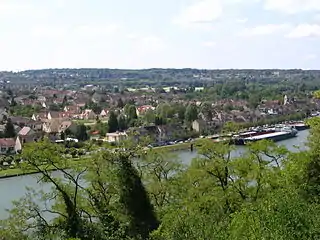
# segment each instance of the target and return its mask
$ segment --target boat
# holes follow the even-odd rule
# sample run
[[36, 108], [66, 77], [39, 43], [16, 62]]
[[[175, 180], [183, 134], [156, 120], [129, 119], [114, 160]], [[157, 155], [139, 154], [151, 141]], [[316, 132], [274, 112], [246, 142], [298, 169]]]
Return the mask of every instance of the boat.
[[234, 135], [230, 142], [231, 144], [240, 145], [244, 145], [249, 141], [253, 141], [265, 139], [276, 141], [280, 141], [286, 139], [296, 136], [298, 131], [293, 127], [288, 125], [276, 125], [275, 127], [261, 128], [258, 130], [247, 132], [241, 133], [237, 135]]
[[265, 128], [267, 129], [260, 129], [252, 131], [240, 133], [238, 135], [234, 135], [230, 141], [231, 144], [238, 145], [245, 145], [244, 139], [248, 138], [249, 137], [254, 137], [263, 135], [275, 132], [275, 130], [273, 129], [269, 129]]
[[290, 125], [294, 127], [295, 127], [296, 130], [301, 131], [306, 130], [310, 128], [311, 127], [306, 124], [302, 122], [295, 122], [290, 124]]
[[288, 139], [293, 138], [297, 136], [298, 132], [295, 128], [290, 126], [285, 126], [287, 127], [277, 128], [276, 126], [275, 131], [275, 132], [259, 135], [258, 136], [248, 137], [243, 139], [245, 145], [246, 144], [250, 142], [253, 142], [261, 140], [270, 140], [276, 142]]

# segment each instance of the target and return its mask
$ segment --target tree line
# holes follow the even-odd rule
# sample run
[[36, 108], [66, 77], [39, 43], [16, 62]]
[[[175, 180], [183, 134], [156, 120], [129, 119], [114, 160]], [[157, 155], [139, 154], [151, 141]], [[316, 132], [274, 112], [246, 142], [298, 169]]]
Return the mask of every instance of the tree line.
[[[198, 156], [189, 163], [183, 163], [174, 153], [155, 149], [146, 151], [135, 145], [134, 141], [127, 140], [119, 150], [101, 151], [76, 163], [65, 156], [63, 146], [42, 142], [31, 144], [25, 148], [21, 157], [25, 160], [18, 166], [24, 170], [37, 170], [39, 183], [51, 184], [51, 191], [45, 193], [30, 189], [24, 198], [14, 202], [14, 208], [10, 210], [10, 217], [0, 222], [0, 239], [12, 240], [17, 239], [121, 239], [140, 240], [149, 239], [153, 240], [216, 239], [320, 239], [320, 233], [320, 173], [320, 119], [316, 118], [309, 121], [311, 127], [308, 145], [309, 149], [296, 153], [288, 151], [285, 147], [266, 141], [260, 141], [249, 145], [243, 154], [235, 157], [231, 154], [233, 150], [233, 146], [201, 139], [197, 144]], [[59, 174], [50, 172], [53, 166]]]

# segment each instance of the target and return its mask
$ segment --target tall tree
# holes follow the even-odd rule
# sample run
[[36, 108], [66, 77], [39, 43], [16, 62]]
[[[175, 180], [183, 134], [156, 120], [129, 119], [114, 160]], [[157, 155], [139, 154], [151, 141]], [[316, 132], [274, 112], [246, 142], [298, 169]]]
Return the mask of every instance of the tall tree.
[[68, 101], [66, 94], [63, 99], [63, 101], [62, 105], [65, 106], [67, 105]]
[[195, 104], [189, 104], [186, 109], [185, 114], [185, 120], [188, 122], [192, 122], [198, 118], [198, 112], [197, 108]]
[[110, 111], [110, 113], [108, 123], [108, 132], [110, 133], [115, 132], [119, 129], [118, 120], [116, 115], [114, 111]]
[[141, 179], [138, 174], [136, 169], [132, 165], [131, 161], [126, 153], [121, 153], [118, 160], [119, 168], [118, 173], [118, 177], [120, 192], [120, 197], [119, 201], [123, 206], [127, 216], [128, 216], [129, 220], [130, 235], [134, 237], [140, 236], [142, 240], [143, 239], [148, 239], [149, 235], [153, 230], [157, 229], [159, 225], [159, 221], [158, 221], [152, 205], [149, 198]]
[[81, 141], [85, 141], [89, 139], [89, 136], [88, 135], [86, 126], [83, 124], [79, 125], [78, 124], [75, 135], [78, 140]]
[[9, 118], [8, 117], [7, 122], [5, 126], [4, 134], [5, 138], [12, 138], [16, 136], [16, 135], [15, 131], [14, 126], [11, 119]]
[[121, 131], [123, 131], [127, 129], [127, 122], [125, 116], [121, 114], [118, 119], [118, 129]]
[[119, 108], [123, 108], [124, 107], [124, 103], [122, 99], [123, 98], [119, 98], [117, 102], [117, 107]]
[[135, 106], [131, 104], [128, 104], [126, 105], [124, 110], [127, 117], [127, 118], [131, 120], [139, 118], [137, 116], [137, 110]]

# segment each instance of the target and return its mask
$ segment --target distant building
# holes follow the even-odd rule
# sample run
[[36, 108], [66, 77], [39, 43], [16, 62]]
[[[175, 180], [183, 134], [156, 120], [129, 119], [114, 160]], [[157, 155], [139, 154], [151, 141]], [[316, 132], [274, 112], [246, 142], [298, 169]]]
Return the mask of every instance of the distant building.
[[21, 143], [25, 143], [38, 141], [41, 136], [40, 134], [35, 132], [34, 130], [29, 127], [25, 126], [18, 132], [18, 136], [20, 137], [21, 141]]
[[107, 118], [109, 113], [109, 110], [105, 109], [102, 109], [102, 110], [99, 116], [102, 118]]
[[17, 153], [22, 150], [22, 146], [19, 137], [15, 138], [17, 139], [13, 138], [1, 138], [0, 141], [0, 154], [4, 155], [9, 154], [13, 154]]
[[126, 139], [127, 138], [127, 134], [124, 132], [116, 132], [112, 133], [107, 133], [106, 136], [106, 140], [109, 142], [115, 142], [117, 143], [122, 141]]
[[288, 99], [287, 95], [284, 96], [284, 100], [283, 104], [286, 105], [287, 105], [288, 101]]

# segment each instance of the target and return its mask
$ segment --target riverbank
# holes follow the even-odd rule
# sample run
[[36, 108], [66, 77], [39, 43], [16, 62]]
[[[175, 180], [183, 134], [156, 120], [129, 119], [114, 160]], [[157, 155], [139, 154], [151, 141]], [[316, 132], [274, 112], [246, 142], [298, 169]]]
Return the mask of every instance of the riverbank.
[[[194, 142], [180, 143], [172, 145], [161, 146], [159, 147], [154, 147], [153, 149], [157, 151], [165, 150], [166, 151], [178, 152], [180, 151], [191, 152], [191, 144], [193, 144], [193, 149], [196, 150], [196, 144], [194, 143], [198, 139], [195, 139]], [[19, 168], [9, 168], [4, 170], [0, 170], [0, 179], [9, 178], [26, 175], [36, 174], [40, 172], [34, 170], [33, 171], [29, 171], [23, 170]], [[86, 159], [80, 158], [82, 159], [76, 158], [78, 159], [70, 158], [70, 165], [76, 165], [81, 164], [86, 162]], [[288, 141], [291, 142], [297, 141], [294, 139], [290, 140], [286, 140], [282, 142]], [[52, 167], [51, 171], [57, 170], [53, 168]], [[297, 138], [299, 139], [299, 135]]]
[[[39, 171], [34, 169], [32, 170], [27, 170], [20, 168], [8, 168], [10, 169], [0, 170], [0, 179], [4, 179], [9, 178], [22, 176], [29, 175], [38, 174], [39, 172]], [[74, 159], [70, 160], [69, 165], [70, 167], [79, 165], [87, 163], [87, 159], [83, 158], [81, 159], [77, 158], [79, 159]], [[58, 169], [53, 166], [46, 166], [46, 169], [48, 171], [55, 171]], [[44, 169], [45, 167], [45, 166], [40, 167], [40, 169]]]
[[[0, 170], [0, 179], [2, 179], [16, 177], [27, 175], [30, 175], [39, 173], [39, 171], [35, 170], [24, 170], [20, 168], [14, 167], [16, 168], [9, 168], [4, 170]], [[163, 146], [153, 148], [157, 151], [165, 150], [168, 151], [181, 151], [186, 150], [191, 148], [191, 143], [179, 143], [179, 144]], [[70, 159], [70, 165], [73, 166], [86, 163], [86, 159], [82, 158], [82, 159], [77, 158], [79, 159]], [[52, 166], [46, 169], [49, 171], [53, 171], [58, 170]]]
[[184, 150], [191, 149], [191, 145], [194, 144], [189, 142], [187, 143], [180, 143], [172, 145], [169, 145], [157, 147], [153, 148], [156, 150], [162, 150], [175, 151], [179, 151]]

